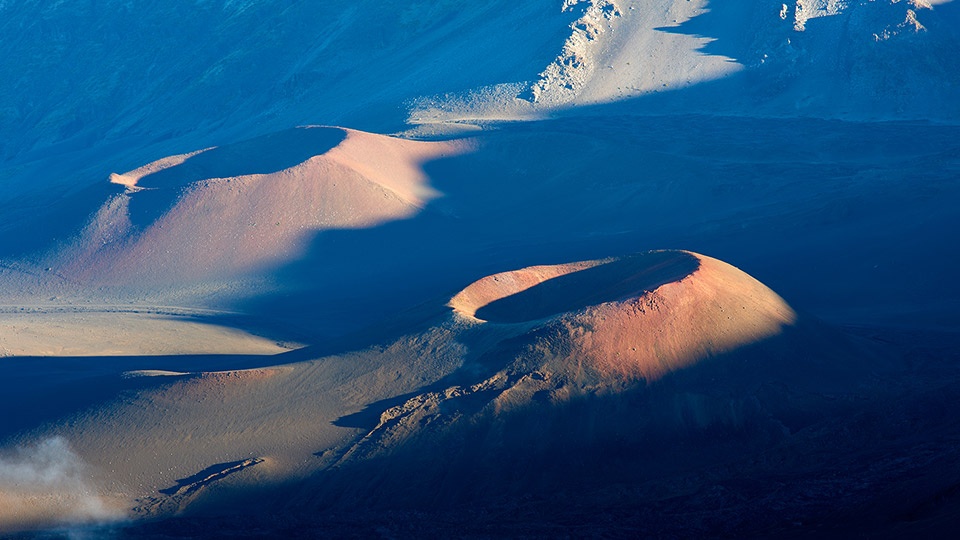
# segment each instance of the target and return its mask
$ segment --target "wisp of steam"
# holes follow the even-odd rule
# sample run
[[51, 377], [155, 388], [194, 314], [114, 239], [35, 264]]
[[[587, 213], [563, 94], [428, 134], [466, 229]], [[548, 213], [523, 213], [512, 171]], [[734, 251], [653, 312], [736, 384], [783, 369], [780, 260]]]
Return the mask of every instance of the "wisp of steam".
[[32, 445], [19, 447], [11, 453], [0, 457], [0, 531], [12, 529], [113, 522], [123, 516], [115, 509], [110, 507], [90, 479], [87, 466], [62, 437], [52, 437]]

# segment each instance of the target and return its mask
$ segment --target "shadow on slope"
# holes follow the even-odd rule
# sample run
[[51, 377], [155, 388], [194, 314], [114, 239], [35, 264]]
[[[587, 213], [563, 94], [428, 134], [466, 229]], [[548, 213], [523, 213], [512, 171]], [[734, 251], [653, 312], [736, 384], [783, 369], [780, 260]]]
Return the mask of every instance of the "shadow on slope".
[[22, 357], [2, 359], [4, 377], [0, 385], [0, 407], [17, 413], [4, 415], [0, 423], [0, 443], [19, 434], [79, 413], [114, 399], [126, 391], [133, 391], [158, 383], [150, 378], [123, 379], [120, 375], [120, 370], [112, 371], [108, 364], [113, 358], [39, 358]]
[[21, 219], [0, 225], [0, 257], [26, 261], [36, 256], [39, 251], [49, 249], [78, 234], [102, 205], [122, 190], [117, 186], [101, 181], [63, 197], [55, 195], [36, 197], [18, 202], [17, 212]]
[[[225, 371], [256, 368], [281, 364], [283, 356], [241, 355], [181, 355], [173, 356], [37, 357], [10, 357], [0, 359], [5, 374], [0, 385], [0, 407], [17, 413], [4, 416], [0, 423], [0, 441], [37, 427], [59, 421], [134, 392], [165, 384], [182, 376], [191, 377], [202, 371]], [[140, 370], [159, 370], [183, 374], [180, 376], [149, 376], [127, 377], [125, 373]]]
[[183, 478], [177, 480], [177, 484], [168, 488], [160, 489], [159, 493], [166, 495], [171, 495], [186, 494], [200, 490], [207, 485], [228, 475], [239, 471], [247, 467], [258, 463], [257, 459], [247, 459], [235, 461], [215, 464], [193, 475]]
[[577, 311], [588, 306], [615, 301], [630, 296], [638, 296], [645, 292], [649, 292], [666, 283], [680, 280], [692, 273], [700, 266], [697, 257], [681, 252], [652, 252], [629, 256], [547, 280], [535, 286], [512, 295], [497, 299], [479, 308], [476, 312], [476, 318], [490, 322], [517, 323], [540, 319], [564, 312]]
[[[709, 0], [708, 10], [676, 26], [662, 27], [658, 31], [710, 39], [700, 50], [701, 54], [731, 58], [747, 68], [725, 78], [652, 93], [620, 102], [624, 109], [659, 115], [666, 111], [772, 116], [806, 116], [860, 119], [922, 119], [959, 121], [960, 113], [956, 103], [960, 59], [951, 52], [960, 47], [960, 35], [955, 31], [960, 21], [960, 6], [955, 2], [937, 5], [932, 10], [893, 1], [850, 3], [831, 16], [826, 9], [806, 4], [803, 9], [777, 0], [750, 0], [735, 2]], [[579, 115], [599, 108], [588, 106], [562, 113]], [[798, 15], [806, 29], [795, 31], [795, 15], [798, 10], [807, 15]], [[918, 29], [909, 23], [909, 9], [922, 24]]]
[[335, 147], [347, 137], [343, 129], [321, 127], [299, 127], [255, 138], [250, 140], [205, 150], [188, 158], [182, 163], [144, 176], [137, 181], [137, 186], [145, 189], [132, 195], [129, 206], [130, 223], [140, 228], [147, 227], [173, 206], [183, 190], [197, 181], [220, 178], [275, 173], [302, 163], [312, 157], [323, 154]]

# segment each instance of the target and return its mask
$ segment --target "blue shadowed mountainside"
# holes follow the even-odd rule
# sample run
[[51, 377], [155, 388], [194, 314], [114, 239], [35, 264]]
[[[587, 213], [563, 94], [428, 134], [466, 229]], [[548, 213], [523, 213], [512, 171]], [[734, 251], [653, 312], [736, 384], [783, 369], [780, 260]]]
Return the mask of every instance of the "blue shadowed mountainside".
[[952, 533], [960, 520], [960, 425], [951, 413], [960, 391], [960, 285], [953, 272], [960, 262], [960, 3], [940, 0], [669, 0], [401, 1], [200, 0], [170, 4], [123, 0], [0, 2], [0, 192], [0, 409], [0, 537], [453, 537], [923, 537]]

